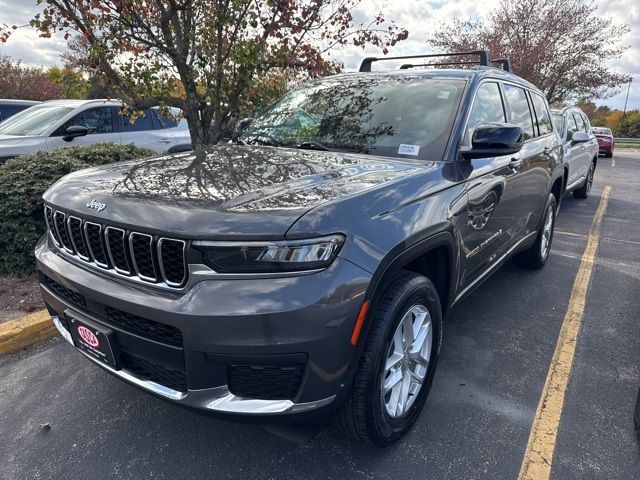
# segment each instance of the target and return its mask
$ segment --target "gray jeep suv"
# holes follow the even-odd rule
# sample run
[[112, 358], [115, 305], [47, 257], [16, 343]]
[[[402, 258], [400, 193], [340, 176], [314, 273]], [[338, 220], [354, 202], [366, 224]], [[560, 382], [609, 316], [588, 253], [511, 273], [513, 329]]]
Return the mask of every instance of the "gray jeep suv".
[[344, 430], [359, 439], [383, 446], [400, 438], [416, 420], [430, 388], [442, 340], [443, 316], [511, 256], [521, 266], [541, 269], [548, 257], [563, 178], [561, 141], [554, 131], [547, 103], [537, 88], [507, 71], [491, 67], [487, 52], [474, 52], [481, 60], [471, 69], [403, 69], [399, 71], [371, 72], [372, 58], [364, 61], [360, 72], [316, 80], [296, 88], [245, 128], [233, 144], [212, 147], [208, 152], [159, 157], [92, 168], [65, 176], [44, 194], [48, 231], [35, 250], [45, 303], [61, 333], [86, 358], [120, 378], [176, 404], [246, 421], [316, 421], [333, 414]]

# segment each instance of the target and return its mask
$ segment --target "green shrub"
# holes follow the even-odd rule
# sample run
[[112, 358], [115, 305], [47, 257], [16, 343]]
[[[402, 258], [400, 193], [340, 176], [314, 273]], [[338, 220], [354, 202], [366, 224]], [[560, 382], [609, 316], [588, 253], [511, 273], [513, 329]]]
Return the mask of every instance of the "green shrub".
[[48, 153], [42, 152], [10, 159], [0, 166], [0, 273], [15, 273], [31, 270], [34, 266], [34, 248], [39, 238], [45, 231], [42, 196], [46, 189], [63, 176], [74, 171], [93, 166], [151, 156], [155, 152], [130, 145], [98, 144], [90, 146], [63, 148]]

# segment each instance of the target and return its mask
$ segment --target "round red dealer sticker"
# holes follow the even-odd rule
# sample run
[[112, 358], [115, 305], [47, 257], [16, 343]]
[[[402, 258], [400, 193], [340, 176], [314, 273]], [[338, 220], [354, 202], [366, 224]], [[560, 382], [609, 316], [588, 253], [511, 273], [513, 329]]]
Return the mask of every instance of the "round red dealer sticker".
[[99, 341], [95, 334], [85, 327], [80, 324], [77, 329], [79, 335], [86, 343], [95, 348], [99, 347]]

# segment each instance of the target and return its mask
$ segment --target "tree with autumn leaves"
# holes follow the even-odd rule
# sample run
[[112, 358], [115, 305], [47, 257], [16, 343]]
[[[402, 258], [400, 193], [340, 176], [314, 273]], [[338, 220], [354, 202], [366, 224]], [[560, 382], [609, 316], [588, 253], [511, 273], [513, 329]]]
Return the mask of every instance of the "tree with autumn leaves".
[[41, 101], [55, 98], [59, 98], [63, 95], [64, 89], [62, 85], [51, 80], [45, 72], [38, 68], [26, 65], [5, 55], [0, 55], [0, 86], [0, 98], [6, 98]]
[[620, 85], [629, 82], [630, 76], [612, 70], [608, 65], [609, 61], [620, 57], [627, 47], [623, 41], [630, 28], [615, 23], [609, 18], [600, 14], [596, 3], [592, 0], [502, 0], [497, 8], [481, 19], [454, 18], [443, 24], [434, 32], [429, 41], [430, 46], [443, 51], [468, 51], [482, 49], [490, 50], [492, 58], [510, 58], [514, 73], [526, 79], [544, 91], [550, 103], [559, 103], [581, 99], [606, 98], [616, 93]]
[[[361, 0], [37, 0], [43, 10], [30, 22], [45, 38], [58, 33], [70, 39], [79, 34], [87, 46], [88, 57], [93, 68], [97, 69], [115, 94], [136, 110], [156, 105], [181, 108], [188, 122], [194, 148], [199, 150], [218, 141], [234, 121], [234, 113], [254, 108], [247, 100], [261, 97], [256, 85], [266, 88], [273, 82], [281, 81], [275, 72], [285, 71], [294, 76], [315, 76], [338, 71], [340, 65], [328, 59], [332, 49], [349, 44], [358, 46], [373, 45], [385, 51], [408, 36], [408, 32], [378, 15], [363, 22], [355, 21], [353, 12]], [[6, 40], [14, 28], [7, 26], [1, 39]]]

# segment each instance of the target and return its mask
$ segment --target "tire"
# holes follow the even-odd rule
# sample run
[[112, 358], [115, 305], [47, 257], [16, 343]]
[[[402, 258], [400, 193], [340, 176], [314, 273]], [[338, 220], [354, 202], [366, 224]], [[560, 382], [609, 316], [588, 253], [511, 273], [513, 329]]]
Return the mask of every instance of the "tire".
[[584, 199], [588, 198], [590, 192], [592, 187], [593, 179], [595, 170], [595, 166], [593, 162], [592, 162], [589, 168], [589, 170], [586, 178], [584, 184], [573, 192], [573, 197], [580, 199]]
[[610, 152], [606, 152], [605, 155], [606, 158], [611, 158], [613, 157], [613, 153], [612, 151]]
[[[556, 215], [557, 211], [556, 206], [556, 200], [553, 194], [550, 194], [545, 210], [545, 216], [539, 229], [538, 234], [534, 243], [530, 248], [519, 253], [514, 256], [514, 263], [520, 267], [530, 269], [540, 269], [544, 266], [548, 259], [553, 237]], [[545, 245], [543, 248], [543, 242]]]
[[640, 390], [639, 390], [635, 408], [634, 423], [637, 438], [640, 443]]
[[[430, 389], [437, 362], [442, 336], [442, 312], [438, 294], [432, 282], [424, 276], [410, 272], [402, 272], [395, 279], [379, 300], [374, 311], [370, 313], [371, 324], [364, 348], [349, 396], [335, 416], [336, 425], [344, 432], [359, 441], [380, 446], [386, 446], [400, 439], [415, 423]], [[420, 328], [412, 346], [416, 345], [420, 338], [426, 338], [423, 345], [430, 344], [429, 352], [421, 350], [428, 362], [427, 366], [409, 359], [402, 334], [406, 331], [400, 326], [404, 317], [415, 329], [421, 315], [424, 315], [423, 326], [430, 320], [431, 336]], [[392, 385], [391, 378], [402, 377], [387, 394], [383, 394], [384, 382]], [[403, 389], [408, 392], [405, 411], [400, 408]], [[410, 369], [420, 369], [413, 372], [424, 379], [419, 387], [416, 378], [406, 372]], [[396, 354], [398, 341], [404, 351], [404, 358], [397, 360], [403, 354]], [[395, 356], [395, 366], [386, 370], [387, 361], [393, 362]], [[411, 388], [417, 389], [411, 395]], [[406, 374], [410, 380], [405, 382]]]

